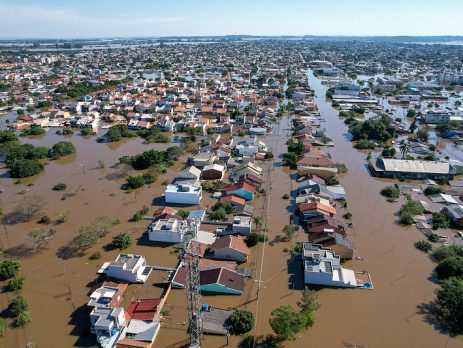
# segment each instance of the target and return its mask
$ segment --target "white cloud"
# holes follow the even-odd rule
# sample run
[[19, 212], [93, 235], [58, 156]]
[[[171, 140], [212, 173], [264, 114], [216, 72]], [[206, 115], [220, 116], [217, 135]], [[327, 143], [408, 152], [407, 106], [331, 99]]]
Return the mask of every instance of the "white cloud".
[[138, 18], [123, 16], [101, 18], [82, 15], [75, 11], [61, 8], [50, 8], [27, 5], [9, 5], [0, 3], [0, 37], [50, 38], [66, 38], [135, 36], [166, 35], [168, 27], [185, 21], [185, 17], [178, 16], [168, 17], [142, 17]]

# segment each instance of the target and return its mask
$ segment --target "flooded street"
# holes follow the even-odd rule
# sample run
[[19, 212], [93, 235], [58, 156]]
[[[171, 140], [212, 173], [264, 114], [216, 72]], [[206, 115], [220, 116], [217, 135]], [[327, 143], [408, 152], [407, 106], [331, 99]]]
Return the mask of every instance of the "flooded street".
[[[388, 203], [379, 193], [387, 182], [371, 177], [366, 168], [365, 153], [357, 152], [346, 139], [347, 128], [337, 116], [338, 112], [325, 101], [325, 89], [313, 75], [309, 73], [310, 87], [315, 90], [317, 104], [322, 115], [326, 120], [327, 135], [334, 140], [336, 146], [329, 150], [334, 161], [345, 163], [350, 172], [340, 177], [340, 182], [346, 191], [347, 208], [352, 214], [353, 228], [348, 230], [348, 235], [356, 245], [357, 255], [363, 257], [363, 261], [355, 260], [347, 263], [347, 267], [359, 270], [367, 270], [371, 273], [375, 290], [369, 291], [342, 289], [324, 289], [319, 292], [319, 299], [322, 307], [316, 312], [316, 325], [290, 346], [304, 346], [308, 343], [325, 347], [363, 346], [368, 347], [462, 347], [463, 341], [461, 337], [451, 338], [438, 332], [432, 323], [428, 323], [423, 315], [417, 313], [418, 306], [433, 299], [436, 286], [430, 279], [434, 266], [425, 254], [416, 251], [412, 242], [422, 238], [421, 233], [413, 227], [407, 228], [398, 225], [396, 214], [400, 205]], [[335, 319], [340, 325], [332, 324]]]

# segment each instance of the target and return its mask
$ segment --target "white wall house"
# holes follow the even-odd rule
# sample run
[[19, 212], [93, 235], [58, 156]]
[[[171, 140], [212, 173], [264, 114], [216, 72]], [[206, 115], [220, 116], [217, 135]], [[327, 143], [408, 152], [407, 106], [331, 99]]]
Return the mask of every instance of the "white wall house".
[[102, 268], [101, 273], [105, 273], [108, 277], [129, 282], [130, 283], [144, 283], [147, 279], [152, 268], [146, 265], [146, 261], [144, 257], [140, 255], [126, 254], [119, 254], [115, 261], [105, 263]]
[[340, 257], [334, 254], [330, 249], [321, 247], [321, 245], [309, 243], [303, 243], [303, 255], [304, 277], [304, 282], [307, 284], [323, 285], [337, 287], [359, 287], [354, 271], [342, 267], [340, 261]]
[[148, 227], [148, 235], [150, 241], [170, 243], [178, 243], [182, 242], [183, 238], [183, 233], [180, 227], [180, 223], [177, 219], [171, 218], [169, 219], [161, 219], [157, 221], [152, 222]]
[[250, 234], [252, 229], [252, 218], [247, 216], [235, 216], [233, 220], [232, 229], [233, 233], [237, 233], [246, 236]]
[[118, 340], [125, 337], [126, 327], [127, 322], [125, 317], [124, 308], [118, 307], [113, 309], [111, 308], [95, 307], [90, 314], [91, 326], [91, 332], [97, 336], [97, 341], [102, 348], [111, 348], [115, 347]]
[[171, 184], [167, 186], [164, 194], [166, 203], [182, 204], [186, 204], [195, 205], [200, 203], [202, 198], [202, 189], [200, 185], [190, 185], [186, 184], [178, 185]]

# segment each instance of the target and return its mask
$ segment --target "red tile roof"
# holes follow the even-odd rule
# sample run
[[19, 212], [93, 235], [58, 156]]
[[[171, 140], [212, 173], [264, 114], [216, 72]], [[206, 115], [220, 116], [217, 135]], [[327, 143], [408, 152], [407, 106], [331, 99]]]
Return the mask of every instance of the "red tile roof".
[[158, 308], [158, 306], [161, 302], [161, 298], [157, 298], [155, 299], [150, 299], [132, 300], [127, 311], [132, 319], [145, 320], [153, 320]]

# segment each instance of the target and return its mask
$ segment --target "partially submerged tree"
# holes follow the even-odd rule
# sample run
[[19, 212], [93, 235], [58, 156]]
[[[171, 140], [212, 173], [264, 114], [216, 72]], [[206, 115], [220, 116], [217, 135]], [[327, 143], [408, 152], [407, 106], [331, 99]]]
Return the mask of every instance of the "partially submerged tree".
[[42, 227], [37, 227], [30, 231], [27, 238], [26, 244], [30, 248], [32, 253], [34, 253], [41, 249], [45, 248], [51, 240], [55, 236], [56, 230]]

